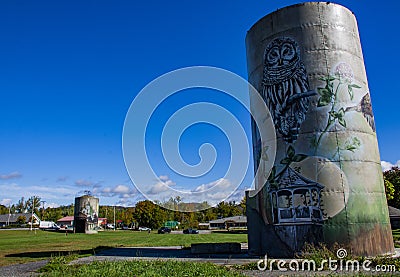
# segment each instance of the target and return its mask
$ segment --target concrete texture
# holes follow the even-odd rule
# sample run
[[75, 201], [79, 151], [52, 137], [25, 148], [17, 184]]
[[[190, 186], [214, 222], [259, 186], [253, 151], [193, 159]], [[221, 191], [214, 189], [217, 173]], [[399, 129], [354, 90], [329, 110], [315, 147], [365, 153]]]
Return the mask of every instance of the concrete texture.
[[[283, 8], [264, 17], [251, 27], [246, 36], [248, 75], [249, 82], [258, 90], [269, 108], [277, 131], [277, 150], [273, 175], [267, 185], [255, 183], [257, 188], [265, 186], [255, 197], [247, 197], [247, 206], [249, 253], [256, 255], [271, 254], [289, 258], [302, 249], [304, 244], [320, 242], [328, 244], [338, 243], [353, 254], [369, 256], [390, 253], [394, 251], [385, 193], [370, 95], [356, 19], [351, 11], [337, 4], [324, 2], [308, 2]], [[262, 152], [260, 141], [253, 141], [255, 165], [259, 165]], [[301, 213], [307, 210], [315, 212], [307, 216]], [[253, 140], [258, 138], [255, 131]]]

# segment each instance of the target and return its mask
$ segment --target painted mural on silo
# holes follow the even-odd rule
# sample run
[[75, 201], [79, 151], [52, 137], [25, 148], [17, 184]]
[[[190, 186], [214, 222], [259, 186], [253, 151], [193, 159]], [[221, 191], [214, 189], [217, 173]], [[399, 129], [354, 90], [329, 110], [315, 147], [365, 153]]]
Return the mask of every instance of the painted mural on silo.
[[[247, 197], [248, 204], [249, 252], [253, 254], [267, 254], [275, 256], [291, 256], [302, 249], [305, 243], [315, 243], [322, 242], [330, 245], [337, 242], [355, 255], [372, 255], [392, 253], [394, 249], [378, 149], [375, 124], [356, 20], [351, 11], [337, 4], [321, 2], [311, 2], [283, 8], [259, 20], [248, 32], [246, 40], [249, 82], [258, 90], [269, 108], [274, 121], [277, 135], [277, 151], [275, 163], [266, 185], [255, 197]], [[253, 148], [256, 166], [262, 153], [253, 127]]]
[[74, 229], [76, 233], [86, 233], [88, 234], [97, 233], [98, 223], [99, 199], [90, 195], [86, 195], [75, 198], [74, 215]]

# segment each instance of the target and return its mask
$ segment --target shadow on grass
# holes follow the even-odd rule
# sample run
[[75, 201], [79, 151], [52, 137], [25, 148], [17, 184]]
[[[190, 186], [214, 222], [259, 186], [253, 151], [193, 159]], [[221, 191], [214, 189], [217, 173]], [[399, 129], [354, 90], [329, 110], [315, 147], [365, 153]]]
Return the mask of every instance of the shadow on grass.
[[247, 229], [237, 229], [227, 230], [223, 229], [225, 230], [212, 230], [212, 233], [215, 234], [246, 234], [248, 233]]
[[28, 252], [16, 253], [5, 255], [5, 257], [18, 257], [39, 258], [48, 258], [56, 256], [62, 256], [75, 255], [73, 254], [80, 255], [94, 255], [100, 252], [101, 251], [106, 250], [111, 248], [113, 247], [101, 246], [97, 246], [99, 247], [88, 249], [79, 250], [59, 251], [48, 251]]

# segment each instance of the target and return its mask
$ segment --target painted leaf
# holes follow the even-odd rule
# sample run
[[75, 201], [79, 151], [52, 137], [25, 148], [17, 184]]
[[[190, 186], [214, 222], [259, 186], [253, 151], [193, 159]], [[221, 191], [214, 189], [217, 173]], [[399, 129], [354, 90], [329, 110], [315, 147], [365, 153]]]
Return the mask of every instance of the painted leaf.
[[343, 118], [345, 114], [345, 112], [344, 108], [341, 108], [337, 113], [337, 117], [339, 118]]
[[338, 118], [338, 120], [339, 124], [343, 126], [344, 127], [346, 127], [346, 121], [342, 118]]
[[331, 99], [330, 98], [322, 97], [318, 100], [318, 102], [317, 106], [320, 107], [326, 106], [330, 104], [331, 103]]
[[338, 117], [336, 112], [332, 110], [332, 111], [329, 112], [329, 115], [333, 118], [337, 118]]
[[354, 152], [357, 148], [357, 147], [353, 145], [350, 145], [346, 147], [346, 150], [348, 150], [352, 152]]
[[336, 79], [335, 77], [328, 75], [329, 76], [324, 76], [317, 79], [324, 81], [332, 81]]
[[291, 159], [289, 158], [285, 158], [281, 160], [280, 163], [286, 165], [291, 163]]
[[319, 94], [323, 97], [330, 98], [332, 95], [332, 91], [330, 89], [326, 88], [318, 88], [317, 90]]
[[293, 158], [293, 162], [300, 162], [304, 160], [304, 159], [308, 157], [307, 155], [303, 154], [296, 154]]
[[287, 156], [290, 158], [293, 158], [295, 154], [295, 150], [294, 150], [293, 146], [290, 145], [288, 148], [287, 152]]
[[351, 100], [353, 100], [354, 96], [354, 95], [351, 85], [348, 85], [348, 92]]
[[360, 88], [362, 87], [355, 84], [351, 84], [350, 86], [354, 88]]

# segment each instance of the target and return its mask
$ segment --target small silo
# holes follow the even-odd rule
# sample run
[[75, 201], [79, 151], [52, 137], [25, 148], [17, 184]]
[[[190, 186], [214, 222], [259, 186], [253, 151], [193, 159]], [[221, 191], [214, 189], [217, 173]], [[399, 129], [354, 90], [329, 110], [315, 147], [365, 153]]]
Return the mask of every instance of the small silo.
[[[282, 8], [260, 19], [248, 32], [246, 38], [248, 73], [249, 82], [257, 89], [266, 103], [274, 120], [277, 137], [277, 150], [275, 163], [267, 183], [255, 197], [247, 196], [247, 203], [249, 252], [256, 255], [291, 256], [302, 249], [305, 243], [338, 243], [353, 254], [369, 256], [392, 253], [394, 249], [390, 225], [370, 96], [356, 19], [352, 12], [343, 6], [327, 2], [309, 2]], [[255, 164], [259, 164], [260, 142], [254, 141]], [[259, 187], [265, 184], [255, 184]]]
[[74, 215], [74, 231], [77, 233], [83, 233], [90, 234], [97, 233], [98, 221], [99, 203], [99, 199], [90, 195], [91, 194], [86, 194], [75, 198]]

